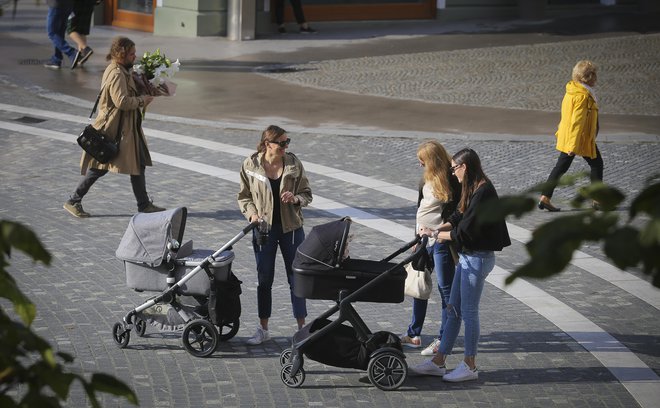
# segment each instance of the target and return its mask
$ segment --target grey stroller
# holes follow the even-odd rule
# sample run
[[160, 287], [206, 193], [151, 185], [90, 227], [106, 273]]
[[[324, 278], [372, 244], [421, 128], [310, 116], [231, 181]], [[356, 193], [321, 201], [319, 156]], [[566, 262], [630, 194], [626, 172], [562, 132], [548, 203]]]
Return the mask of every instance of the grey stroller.
[[[138, 213], [132, 217], [115, 255], [124, 262], [127, 286], [139, 292], [146, 291], [162, 292], [126, 314], [121, 323], [116, 323], [112, 330], [113, 339], [120, 348], [126, 348], [130, 340], [130, 332], [134, 329], [140, 338], [145, 335], [148, 320], [147, 313], [157, 305], [168, 305], [175, 318], [183, 324], [182, 342], [187, 352], [198, 357], [206, 357], [214, 352], [219, 342], [231, 339], [238, 331], [240, 323], [240, 282], [230, 269], [234, 256], [231, 247], [261, 223], [251, 223], [232, 239], [216, 251], [200, 249], [193, 249], [192, 240], [182, 244], [188, 209], [182, 207], [156, 213]], [[184, 303], [183, 298], [192, 298], [198, 304], [194, 306]]]

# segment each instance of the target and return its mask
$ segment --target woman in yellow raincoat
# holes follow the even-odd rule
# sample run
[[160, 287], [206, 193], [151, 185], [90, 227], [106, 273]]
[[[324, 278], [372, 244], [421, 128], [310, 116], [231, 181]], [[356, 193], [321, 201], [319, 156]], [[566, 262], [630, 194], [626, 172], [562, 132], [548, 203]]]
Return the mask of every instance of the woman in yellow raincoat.
[[[555, 165], [548, 178], [547, 182], [555, 182], [567, 172], [576, 155], [584, 158], [591, 170], [590, 175], [591, 181], [603, 181], [603, 160], [596, 143], [596, 139], [598, 131], [598, 103], [593, 89], [597, 79], [597, 68], [591, 61], [581, 60], [574, 66], [572, 73], [572, 80], [566, 84], [566, 93], [563, 99], [561, 109], [561, 119], [556, 133], [557, 141], [556, 149], [561, 152]], [[538, 204], [539, 209], [553, 212], [561, 210], [550, 202], [554, 189], [554, 183], [550, 183], [550, 186], [543, 191]], [[599, 209], [598, 202], [593, 202], [593, 208]]]

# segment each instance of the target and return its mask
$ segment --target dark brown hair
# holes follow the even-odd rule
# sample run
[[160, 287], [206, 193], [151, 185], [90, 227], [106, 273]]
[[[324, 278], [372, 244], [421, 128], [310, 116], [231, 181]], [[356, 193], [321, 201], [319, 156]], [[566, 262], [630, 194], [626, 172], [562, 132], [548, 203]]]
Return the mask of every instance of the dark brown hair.
[[257, 152], [261, 153], [266, 151], [266, 143], [275, 141], [276, 139], [280, 137], [287, 132], [283, 129], [279, 127], [274, 125], [270, 125], [262, 132], [262, 136], [260, 141], [257, 147]]
[[126, 37], [120, 37], [115, 37], [111, 45], [109, 53], [105, 56], [107, 61], [114, 60], [115, 62], [119, 62], [123, 61], [126, 55], [135, 44], [133, 41]]
[[475, 151], [469, 148], [465, 148], [456, 153], [451, 159], [458, 165], [465, 164], [465, 171], [463, 179], [461, 183], [462, 192], [458, 208], [460, 212], [464, 213], [469, 205], [470, 198], [479, 186], [484, 182], [489, 181], [482, 168], [480, 159]]

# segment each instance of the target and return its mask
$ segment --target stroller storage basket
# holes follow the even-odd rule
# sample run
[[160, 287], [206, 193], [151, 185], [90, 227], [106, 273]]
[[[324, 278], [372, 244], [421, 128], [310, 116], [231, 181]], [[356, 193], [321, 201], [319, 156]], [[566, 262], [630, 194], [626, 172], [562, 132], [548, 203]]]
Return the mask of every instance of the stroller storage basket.
[[342, 263], [340, 267], [326, 270], [307, 270], [294, 268], [294, 294], [299, 297], [310, 299], [338, 300], [339, 292], [346, 289], [347, 295], [361, 288], [379, 275], [392, 268], [396, 268], [379, 284], [359, 295], [355, 300], [357, 301], [383, 303], [399, 303], [404, 301], [404, 288], [406, 273], [403, 267], [394, 263], [369, 260], [349, 259]]
[[[151, 267], [143, 263], [124, 261], [127, 287], [140, 291], [162, 291], [168, 288], [167, 278], [169, 273], [170, 266], [166, 263]], [[213, 250], [201, 249], [196, 249], [188, 256], [174, 260], [174, 270], [173, 276], [176, 282], [203, 262], [204, 259], [213, 254]], [[204, 271], [196, 274], [180, 287], [180, 295], [209, 295], [211, 287], [209, 278]], [[208, 267], [217, 281], [227, 281], [229, 276], [234, 255], [232, 251], [225, 251]]]

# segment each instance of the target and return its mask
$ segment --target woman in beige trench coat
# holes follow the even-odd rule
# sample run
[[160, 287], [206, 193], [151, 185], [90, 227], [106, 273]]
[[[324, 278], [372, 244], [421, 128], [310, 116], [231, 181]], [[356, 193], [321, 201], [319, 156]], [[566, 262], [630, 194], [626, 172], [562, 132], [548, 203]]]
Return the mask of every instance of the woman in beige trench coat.
[[165, 209], [152, 204], [146, 191], [145, 168], [152, 165], [147, 143], [141, 127], [141, 109], [148, 105], [155, 97], [147, 95], [139, 96], [131, 72], [136, 56], [135, 43], [126, 37], [118, 37], [113, 40], [110, 51], [106, 58], [110, 62], [103, 75], [99, 106], [99, 112], [93, 127], [110, 137], [121, 137], [118, 157], [106, 164], [99, 163], [84, 151], [80, 164], [83, 177], [76, 189], [64, 205], [65, 209], [76, 217], [87, 217], [91, 215], [84, 211], [81, 203], [82, 199], [94, 183], [109, 171], [116, 173], [129, 174], [133, 191], [137, 201], [138, 212], [157, 212]]

